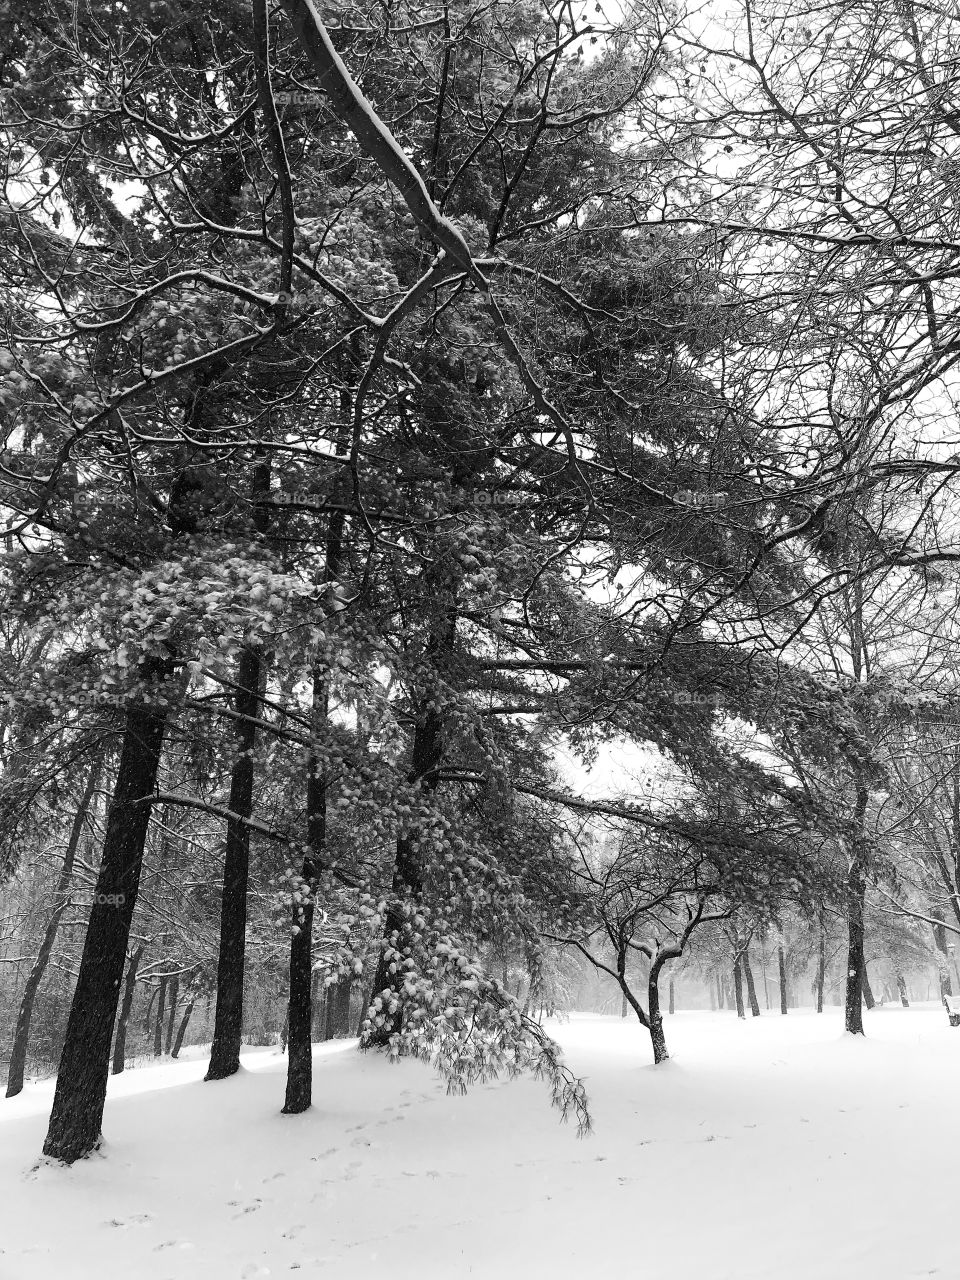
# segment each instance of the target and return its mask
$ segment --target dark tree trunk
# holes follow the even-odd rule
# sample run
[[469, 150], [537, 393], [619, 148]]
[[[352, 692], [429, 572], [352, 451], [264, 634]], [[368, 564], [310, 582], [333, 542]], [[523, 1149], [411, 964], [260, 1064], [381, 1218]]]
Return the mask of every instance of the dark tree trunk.
[[169, 1008], [165, 1047], [166, 1053], [170, 1054], [173, 1042], [179, 994], [179, 976], [174, 976], [170, 982], [169, 991]]
[[327, 988], [327, 997], [325, 1027], [325, 1039], [348, 1037], [351, 1033], [350, 1016], [351, 979], [344, 978]]
[[153, 1008], [155, 1000], [159, 991], [159, 987], [154, 987], [151, 991], [144, 1011], [142, 1029], [144, 1037], [148, 1036], [150, 1031]]
[[941, 958], [938, 962], [938, 970], [941, 1000], [946, 996], [953, 996], [952, 981], [949, 968], [949, 950], [946, 938], [946, 930], [944, 924], [938, 916], [935, 908], [931, 906], [929, 912], [932, 918], [938, 922], [933, 927], [934, 940]]
[[320, 972], [314, 972], [313, 978], [311, 1004], [311, 1036], [313, 1040], [324, 1040], [326, 1002], [325, 997], [325, 989], [322, 984]]
[[748, 1000], [753, 1017], [760, 1017], [760, 1010], [748, 948], [744, 947], [741, 959], [747, 990]]
[[[326, 777], [322, 761], [313, 750], [308, 758], [307, 796], [307, 835], [308, 853], [303, 862], [301, 876], [304, 900], [295, 906], [290, 954], [287, 1030], [288, 1071], [283, 1113], [300, 1114], [312, 1105], [312, 1048], [311, 1035], [312, 1013], [312, 935], [316, 892], [323, 865], [322, 860], [325, 849], [326, 805]], [[314, 724], [321, 716], [326, 719], [327, 695], [326, 674], [318, 671], [314, 673]]]
[[165, 976], [160, 979], [154, 1030], [153, 1056], [158, 1057], [162, 1055], [162, 1045], [163, 1025], [166, 995], [168, 986], [168, 980]]
[[[101, 862], [61, 1058], [52, 1110], [43, 1154], [69, 1163], [90, 1153], [99, 1142], [109, 1066], [111, 1039], [124, 972], [130, 925], [138, 892], [145, 839], [150, 815], [149, 799], [155, 792], [167, 712], [156, 702], [136, 702], [127, 709], [121, 755], [108, 818]], [[170, 673], [167, 664], [154, 663], [146, 674], [163, 678]]]
[[736, 1011], [738, 1018], [745, 1019], [745, 1010], [743, 998], [743, 986], [740, 956], [738, 954], [734, 960], [733, 971], [733, 981], [735, 1004]]
[[27, 979], [19, 1009], [8, 1071], [6, 1097], [13, 1097], [20, 1093], [23, 1087], [31, 1024], [36, 997], [53, 949], [60, 921], [69, 901], [68, 890], [76, 855], [87, 814], [99, 779], [101, 763], [98, 759], [90, 768], [79, 806], [73, 820], [55, 890], [56, 904], [48, 920], [38, 952]]
[[863, 1002], [868, 1011], [874, 1008], [876, 1003], [869, 980], [866, 962], [864, 962], [862, 973], [862, 992]]
[[[314, 668], [311, 718], [312, 746], [307, 759], [306, 796], [306, 852], [301, 870], [305, 900], [295, 906], [290, 954], [287, 1041], [288, 1072], [283, 1113], [300, 1114], [312, 1105], [312, 934], [316, 894], [326, 852], [327, 778], [323, 754], [329, 714], [329, 684], [327, 670], [319, 664]], [[327, 535], [325, 565], [326, 582], [333, 583], [339, 579], [345, 521], [342, 512], [331, 516]], [[325, 616], [332, 619], [340, 607], [330, 587], [325, 602]]]
[[114, 1044], [112, 1070], [113, 1074], [121, 1074], [125, 1066], [126, 1033], [135, 993], [138, 967], [144, 951], [144, 945], [139, 945], [132, 954], [127, 971], [120, 1011], [118, 1016]]
[[[852, 852], [846, 890], [848, 937], [847, 972], [845, 998], [845, 1028], [848, 1033], [863, 1035], [862, 998], [865, 969], [864, 952], [864, 910], [866, 886], [865, 851], [862, 835], [858, 834]], [[862, 824], [866, 810], [867, 794], [864, 788], [858, 787], [854, 816], [858, 832], [862, 832]]]
[[172, 1059], [177, 1059], [181, 1050], [187, 1029], [196, 1001], [196, 995], [191, 995], [188, 999], [183, 1016], [180, 1022], [172, 1049], [171, 1053]]
[[896, 982], [898, 994], [902, 1005], [905, 1009], [909, 1007], [909, 999], [904, 975], [899, 973], [896, 976]]
[[816, 1010], [818, 1014], [823, 1012], [826, 960], [825, 930], [821, 924], [818, 947], [818, 959], [815, 988], [816, 996]]
[[787, 979], [784, 949], [782, 945], [778, 945], [778, 964], [780, 999], [780, 1010], [782, 1015], [788, 1014], [788, 996]]
[[670, 959], [678, 956], [680, 952], [671, 950], [660, 954], [651, 964], [647, 986], [648, 1004], [648, 1028], [653, 1049], [655, 1065], [667, 1060], [669, 1056], [663, 1026], [663, 1020], [660, 1004], [659, 979], [664, 964]]
[[[368, 1045], [385, 1045], [401, 1025], [402, 1011], [398, 973], [392, 973], [390, 967], [402, 951], [405, 920], [402, 911], [403, 902], [408, 899], [419, 900], [422, 892], [422, 873], [413, 835], [404, 835], [397, 840], [396, 857], [391, 889], [391, 900], [386, 913], [385, 934], [373, 983], [374, 999], [380, 1001], [380, 1012], [385, 1024], [372, 1030], [367, 1039]], [[442, 726], [439, 714], [431, 707], [419, 716], [414, 736], [410, 782], [418, 782], [428, 791], [435, 790], [438, 783], [437, 769], [442, 755]]]
[[227, 1078], [238, 1071], [242, 1035], [250, 829], [248, 822], [253, 812], [254, 756], [262, 663], [260, 649], [245, 645], [238, 657], [234, 709], [242, 718], [236, 722], [234, 763], [232, 769], [226, 834], [218, 961], [215, 1021], [210, 1060], [205, 1079], [211, 1081]]

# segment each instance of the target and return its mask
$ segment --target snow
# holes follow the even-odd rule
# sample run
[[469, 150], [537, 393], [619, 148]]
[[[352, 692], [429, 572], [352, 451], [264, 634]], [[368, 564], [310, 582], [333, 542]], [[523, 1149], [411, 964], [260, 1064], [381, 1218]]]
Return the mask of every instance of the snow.
[[960, 1031], [949, 1028], [943, 1008], [873, 1010], [864, 1040], [841, 1035], [840, 1011], [771, 1013], [741, 1023], [730, 1013], [680, 1013], [665, 1020], [674, 1059], [654, 1069], [645, 1035], [633, 1020], [579, 1014], [553, 1027], [574, 1069], [588, 1077], [596, 1133], [583, 1141], [557, 1122], [542, 1085], [532, 1081], [498, 1083], [452, 1098], [427, 1066], [358, 1054], [352, 1041], [317, 1047], [313, 1110], [302, 1117], [282, 1116], [284, 1061], [275, 1049], [249, 1051], [237, 1078], [204, 1084], [204, 1057], [128, 1071], [110, 1082], [103, 1153], [67, 1169], [37, 1163], [52, 1094], [51, 1082], [31, 1086], [17, 1099], [0, 1101], [0, 1280], [114, 1280], [244, 1280], [300, 1274], [349, 1280], [390, 1272], [391, 1280], [579, 1278], [603, 1272], [684, 1280], [905, 1280], [932, 1275], [958, 1277], [955, 1174], [960, 1148]]

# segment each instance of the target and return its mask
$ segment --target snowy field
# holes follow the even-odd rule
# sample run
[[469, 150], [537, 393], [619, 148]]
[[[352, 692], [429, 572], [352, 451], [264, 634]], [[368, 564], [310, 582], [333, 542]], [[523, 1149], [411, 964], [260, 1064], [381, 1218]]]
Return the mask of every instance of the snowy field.
[[497, 1084], [451, 1099], [426, 1066], [358, 1055], [350, 1041], [317, 1048], [313, 1112], [297, 1118], [281, 1116], [284, 1063], [275, 1050], [252, 1050], [239, 1077], [216, 1085], [202, 1083], [203, 1058], [128, 1071], [110, 1085], [104, 1153], [70, 1169], [36, 1166], [53, 1091], [48, 1082], [0, 1104], [0, 1279], [5, 1280], [242, 1280], [290, 1275], [445, 1280], [466, 1276], [531, 1280], [614, 1275], [682, 1280], [895, 1280], [960, 1277], [957, 1204], [960, 1199], [960, 1029], [951, 1031], [941, 1008], [881, 1008], [866, 1016], [868, 1039], [843, 1038], [839, 1012], [772, 1014], [738, 1023], [732, 1013], [682, 1013], [666, 1020], [674, 1060], [654, 1069], [645, 1035], [634, 1022], [582, 1014], [554, 1028], [574, 1069], [588, 1077], [596, 1133], [582, 1141], [556, 1121], [542, 1086], [530, 1081]]

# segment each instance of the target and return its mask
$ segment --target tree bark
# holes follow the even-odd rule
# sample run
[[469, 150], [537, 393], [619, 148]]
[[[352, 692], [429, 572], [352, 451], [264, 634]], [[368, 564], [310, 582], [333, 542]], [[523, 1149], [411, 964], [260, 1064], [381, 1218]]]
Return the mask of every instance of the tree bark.
[[778, 966], [780, 998], [780, 1010], [782, 1015], [787, 1015], [788, 1011], [788, 998], [787, 979], [784, 949], [781, 943], [778, 947]]
[[743, 998], [743, 990], [742, 973], [739, 953], [735, 958], [733, 968], [733, 983], [736, 1013], [739, 1019], [745, 1019], [745, 1010]]
[[[288, 1069], [283, 1114], [300, 1114], [312, 1105], [312, 935], [316, 893], [322, 871], [326, 842], [326, 770], [315, 747], [309, 752], [306, 784], [307, 832], [307, 852], [301, 868], [303, 900], [294, 906], [289, 968], [289, 992], [287, 1030]], [[328, 688], [326, 672], [316, 668], [313, 679], [313, 721], [315, 734], [328, 715]]]
[[909, 1007], [909, 999], [905, 979], [903, 974], [899, 973], [896, 976], [896, 982], [898, 994], [902, 1005], [905, 1009]]
[[760, 1011], [752, 968], [749, 955], [749, 949], [745, 945], [741, 958], [744, 976], [746, 981], [748, 999], [752, 1017], [760, 1017]]
[[874, 1008], [876, 1003], [869, 980], [866, 962], [864, 962], [862, 973], [862, 992], [863, 1002], [868, 1011]]
[[162, 1053], [162, 1039], [165, 1004], [168, 982], [167, 977], [161, 977], [159, 985], [157, 1007], [154, 1024], [154, 1034], [153, 1055], [158, 1058]]
[[236, 722], [234, 763], [232, 768], [229, 807], [232, 816], [227, 819], [218, 959], [215, 1021], [210, 1060], [205, 1079], [211, 1081], [227, 1078], [237, 1072], [242, 1041], [250, 829], [247, 820], [253, 815], [254, 755], [262, 660], [259, 648], [247, 645], [240, 651], [237, 666], [234, 708], [241, 719]]
[[22, 1091], [35, 1000], [52, 952], [60, 921], [69, 902], [68, 889], [83, 828], [100, 775], [101, 762], [98, 758], [90, 768], [79, 805], [73, 820], [55, 890], [56, 904], [46, 926], [37, 955], [27, 979], [19, 1009], [8, 1071], [6, 1097], [14, 1097]]
[[668, 1011], [670, 1015], [675, 1015], [675, 983], [673, 978], [671, 976], [668, 987], [669, 997]]
[[120, 1074], [124, 1070], [125, 1062], [126, 1032], [135, 992], [138, 967], [144, 951], [144, 945], [140, 944], [133, 953], [128, 966], [121, 1006], [117, 1021], [113, 1053], [112, 1074]]
[[[43, 1150], [46, 1155], [70, 1163], [90, 1153], [99, 1143], [109, 1066], [111, 1040], [125, 964], [131, 922], [138, 892], [145, 840], [150, 814], [149, 798], [155, 792], [167, 712], [156, 702], [138, 701], [130, 705], [126, 714], [122, 749], [108, 818], [101, 862], [63, 1048], [51, 1116]], [[144, 674], [160, 677], [169, 676], [169, 663], [152, 662]]]
[[325, 1025], [325, 1039], [344, 1038], [351, 1034], [350, 1015], [351, 979], [344, 978], [328, 987], [326, 993], [327, 999]]
[[144, 1037], [148, 1036], [150, 1031], [153, 1008], [155, 1000], [160, 987], [154, 987], [150, 993], [144, 1013], [143, 1018], [142, 1029]]
[[932, 905], [928, 911], [932, 918], [939, 922], [933, 926], [934, 941], [941, 958], [938, 961], [938, 972], [941, 998], [953, 995], [952, 982], [949, 967], [949, 950], [946, 938], [946, 930], [935, 909]]
[[[312, 934], [316, 894], [326, 855], [327, 775], [323, 752], [329, 712], [329, 678], [326, 669], [319, 664], [314, 667], [311, 716], [312, 743], [307, 760], [306, 795], [306, 851], [301, 870], [304, 899], [294, 907], [289, 970], [289, 997], [287, 1023], [287, 1049], [288, 1069], [283, 1114], [300, 1114], [312, 1105]], [[337, 512], [331, 516], [327, 534], [325, 557], [325, 576], [328, 584], [339, 581], [345, 522], [343, 513]], [[333, 618], [342, 606], [330, 585], [324, 600], [324, 612], [327, 619]], [[345, 411], [350, 404], [341, 404]]]
[[866, 886], [865, 850], [862, 831], [867, 801], [866, 789], [858, 786], [854, 815], [857, 833], [852, 849], [846, 889], [846, 899], [848, 934], [847, 970], [845, 998], [845, 1030], [851, 1034], [863, 1034], [862, 1008], [861, 1001], [865, 973], [864, 950], [864, 913]]
[[669, 1056], [663, 1026], [663, 1021], [660, 1004], [659, 977], [665, 962], [682, 954], [679, 950], [671, 948], [660, 953], [651, 963], [647, 987], [648, 1001], [648, 1028], [653, 1049], [655, 1065], [667, 1060]]
[[179, 1055], [191, 1016], [196, 1002], [196, 995], [191, 995], [188, 999], [185, 1010], [178, 1029], [171, 1053], [172, 1059], [177, 1059]]
[[[234, 752], [229, 799], [230, 816], [226, 823], [214, 1029], [206, 1081], [225, 1079], [237, 1072], [242, 1041], [250, 833], [249, 820], [253, 814], [254, 766], [261, 681], [265, 670], [262, 648], [247, 643], [238, 654], [233, 708], [239, 718], [235, 721]], [[254, 504], [254, 528], [263, 536], [269, 531], [269, 512], [257, 502], [270, 492], [271, 463], [263, 458], [254, 465], [250, 496]]]
[[174, 975], [169, 986], [169, 995], [168, 1016], [165, 1049], [166, 1053], [170, 1054], [172, 1046], [175, 1027], [179, 993], [179, 976]]
[[[384, 937], [373, 984], [374, 997], [381, 1000], [381, 1014], [385, 1019], [383, 1026], [373, 1029], [367, 1038], [367, 1045], [385, 1045], [400, 1027], [402, 1019], [402, 1003], [400, 995], [400, 978], [395, 965], [395, 952], [402, 947], [404, 926], [403, 903], [409, 899], [418, 900], [422, 893], [422, 874], [413, 836], [406, 834], [397, 839], [396, 857], [391, 887], [391, 900], [386, 913]], [[411, 768], [408, 778], [411, 783], [418, 783], [427, 791], [435, 790], [439, 782], [437, 770], [442, 754], [442, 726], [440, 716], [431, 706], [418, 717], [413, 742]]]
[[818, 946], [818, 959], [815, 988], [816, 998], [816, 1012], [819, 1014], [823, 1012], [826, 960], [825, 931], [821, 923]]

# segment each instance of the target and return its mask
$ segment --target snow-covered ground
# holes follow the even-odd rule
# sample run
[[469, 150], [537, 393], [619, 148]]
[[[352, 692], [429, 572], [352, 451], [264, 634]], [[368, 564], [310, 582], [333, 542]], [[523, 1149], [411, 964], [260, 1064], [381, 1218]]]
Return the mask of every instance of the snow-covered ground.
[[350, 1041], [317, 1048], [314, 1110], [301, 1118], [281, 1116], [284, 1063], [275, 1050], [252, 1050], [238, 1078], [203, 1084], [203, 1058], [129, 1071], [110, 1083], [103, 1154], [68, 1169], [36, 1165], [53, 1088], [48, 1082], [0, 1104], [0, 1280], [244, 1280], [291, 1275], [436, 1280], [471, 1276], [512, 1280], [610, 1275], [685, 1280], [911, 1280], [932, 1275], [960, 1278], [957, 1205], [960, 1200], [960, 1029], [950, 1030], [942, 1008], [878, 1009], [867, 1017], [868, 1040], [842, 1037], [839, 1012], [774, 1014], [740, 1023], [729, 1013], [680, 1013], [666, 1022], [674, 1060], [654, 1069], [642, 1030], [633, 1022], [582, 1014], [554, 1028], [574, 1069], [588, 1077], [596, 1133], [583, 1141], [557, 1122], [541, 1085], [528, 1080], [477, 1088], [465, 1098], [449, 1097], [428, 1067], [358, 1055]]

